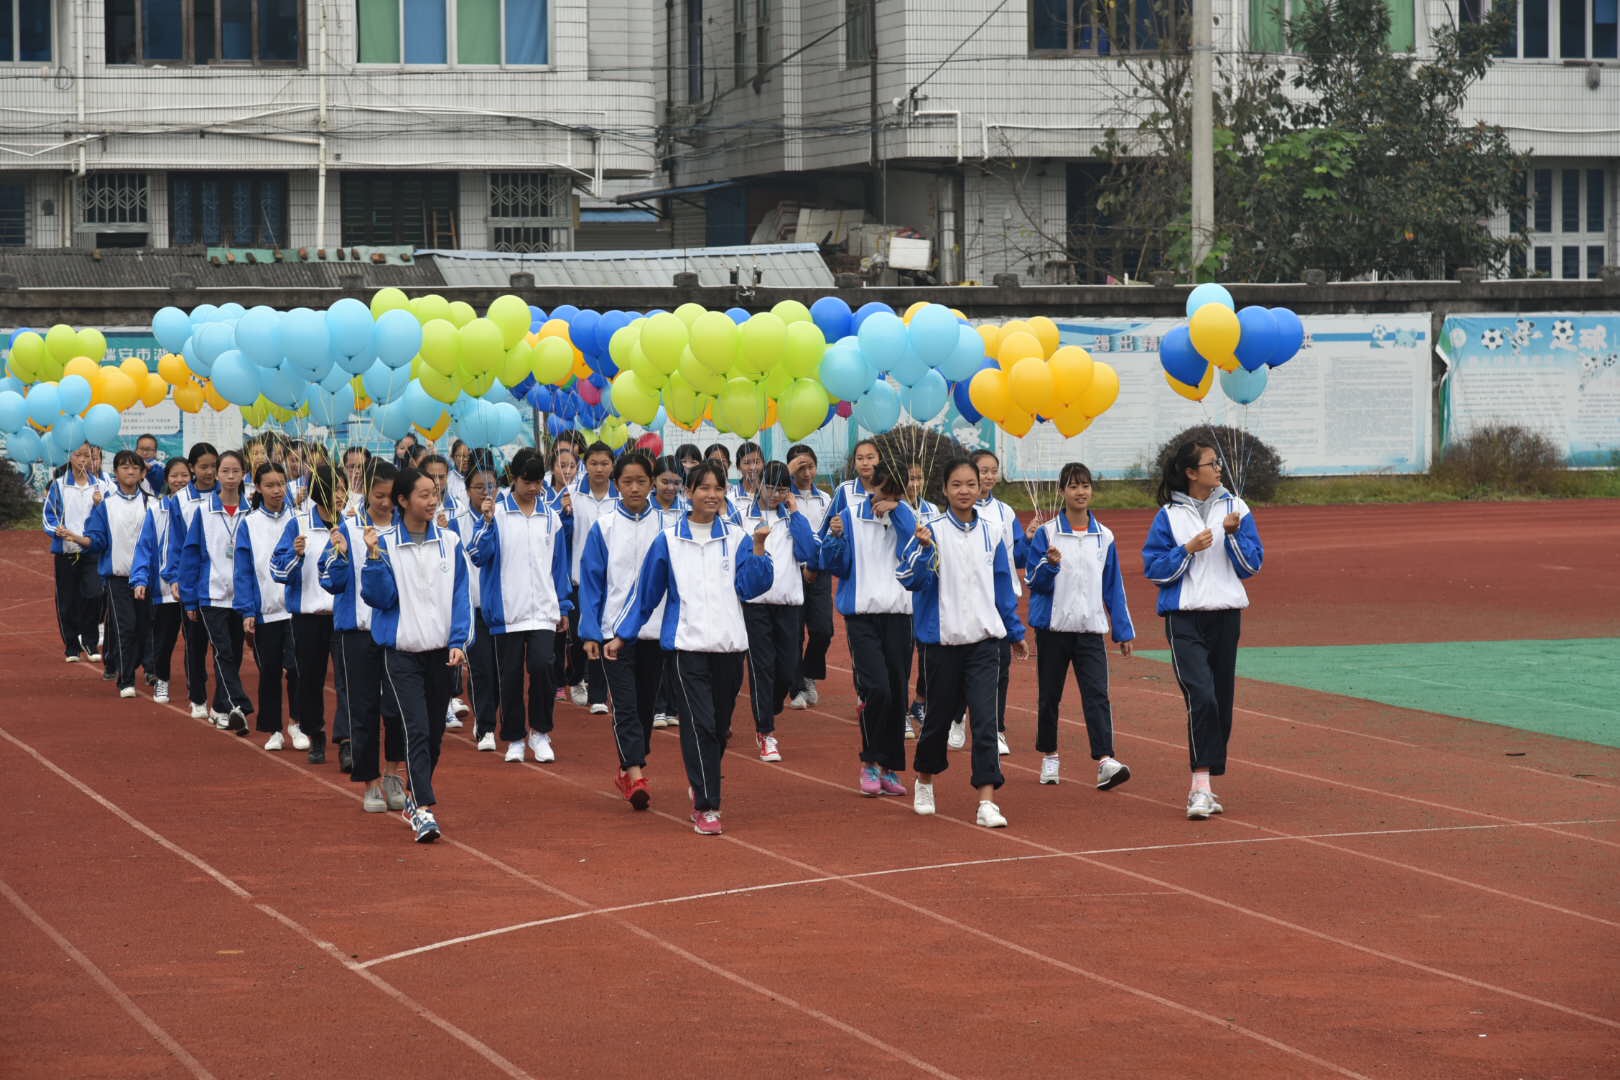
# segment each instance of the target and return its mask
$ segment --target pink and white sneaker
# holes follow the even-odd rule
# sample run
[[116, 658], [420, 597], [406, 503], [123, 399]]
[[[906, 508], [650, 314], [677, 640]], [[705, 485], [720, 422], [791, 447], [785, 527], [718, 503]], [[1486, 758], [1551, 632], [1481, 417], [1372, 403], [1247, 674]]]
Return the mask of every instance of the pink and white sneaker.
[[694, 813], [694, 830], [697, 834], [707, 836], [718, 836], [723, 834], [720, 812], [715, 810], [705, 810]]
[[778, 740], [773, 734], [756, 734], [756, 744], [760, 761], [769, 763], [773, 763], [782, 761]]
[[908, 793], [906, 788], [900, 780], [895, 772], [891, 770], [886, 770], [881, 772], [879, 779], [881, 794], [891, 796], [904, 796]]
[[873, 765], [867, 765], [862, 767], [859, 784], [861, 794], [865, 797], [877, 797], [883, 792], [879, 768]]

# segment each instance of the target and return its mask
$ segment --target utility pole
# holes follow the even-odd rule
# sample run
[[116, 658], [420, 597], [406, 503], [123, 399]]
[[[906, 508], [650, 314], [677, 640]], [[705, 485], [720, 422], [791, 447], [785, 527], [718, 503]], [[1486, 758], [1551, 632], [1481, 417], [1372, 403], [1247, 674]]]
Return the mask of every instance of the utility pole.
[[1213, 135], [1213, 35], [1212, 0], [1192, 0], [1192, 36], [1191, 227], [1191, 265], [1195, 276], [1210, 252], [1214, 228]]

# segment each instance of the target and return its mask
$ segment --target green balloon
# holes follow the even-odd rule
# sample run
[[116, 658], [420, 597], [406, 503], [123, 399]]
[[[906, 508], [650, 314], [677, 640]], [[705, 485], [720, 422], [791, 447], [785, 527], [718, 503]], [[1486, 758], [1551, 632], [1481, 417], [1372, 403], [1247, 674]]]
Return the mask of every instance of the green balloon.
[[712, 372], [722, 373], [728, 370], [736, 357], [738, 334], [737, 324], [724, 313], [710, 311], [701, 315], [693, 322], [690, 332], [690, 347], [693, 354]]
[[507, 294], [496, 298], [489, 306], [487, 317], [501, 329], [504, 346], [509, 349], [516, 345], [527, 334], [531, 321], [531, 313], [526, 302], [515, 295]]
[[692, 349], [688, 349], [683, 354], [678, 373], [693, 387], [701, 392], [713, 395], [718, 394], [724, 389], [726, 382], [725, 376], [701, 362]]
[[474, 318], [459, 329], [458, 334], [461, 346], [461, 364], [469, 374], [480, 375], [494, 370], [504, 357], [505, 351], [504, 341], [500, 328], [488, 319]]
[[811, 321], [793, 321], [787, 325], [784, 350], [786, 362], [784, 366], [790, 369], [794, 378], [818, 378], [821, 358], [826, 350], [826, 343], [821, 330]]
[[778, 420], [788, 440], [796, 441], [806, 437], [818, 429], [826, 417], [827, 410], [831, 403], [825, 388], [812, 379], [799, 379], [794, 381], [784, 393], [778, 396]]
[[662, 371], [667, 373], [675, 370], [680, 360], [682, 351], [687, 347], [689, 340], [688, 328], [680, 318], [670, 313], [659, 313], [645, 320], [641, 331], [640, 346], [649, 359]]
[[656, 415], [659, 405], [658, 393], [644, 384], [634, 370], [621, 371], [612, 381], [612, 404], [620, 415], [631, 422], [643, 425], [650, 424]]
[[629, 367], [633, 347], [639, 344], [641, 320], [637, 320], [615, 331], [610, 340], [609, 353], [616, 366], [621, 369]]
[[779, 399], [784, 392], [795, 382], [795, 375], [785, 363], [776, 367], [760, 381], [760, 386], [767, 399]]
[[778, 316], [768, 312], [754, 315], [739, 329], [740, 355], [745, 367], [761, 373], [771, 370], [781, 360], [787, 338], [787, 324]]
[[763, 420], [765, 409], [763, 396], [758, 386], [746, 379], [736, 378], [727, 381], [725, 388], [715, 399], [713, 414], [717, 426], [724, 430], [749, 438], [756, 434]]

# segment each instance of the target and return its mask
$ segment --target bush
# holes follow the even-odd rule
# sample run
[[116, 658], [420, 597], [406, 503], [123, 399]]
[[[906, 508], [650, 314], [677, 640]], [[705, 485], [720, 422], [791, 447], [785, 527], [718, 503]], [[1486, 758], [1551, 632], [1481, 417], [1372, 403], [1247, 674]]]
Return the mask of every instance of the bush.
[[1517, 493], [1556, 494], [1562, 482], [1565, 465], [1564, 459], [1552, 442], [1542, 435], [1519, 425], [1490, 425], [1478, 429], [1443, 449], [1432, 471], [1432, 477], [1465, 497], [1474, 497]]
[[24, 477], [9, 458], [0, 457], [0, 526], [11, 526], [29, 520], [37, 522], [40, 511], [40, 504], [26, 484]]
[[1223, 484], [1249, 502], [1264, 503], [1275, 497], [1282, 476], [1283, 461], [1274, 449], [1252, 433], [1228, 426], [1198, 425], [1182, 431], [1162, 445], [1155, 458], [1154, 484], [1162, 473], [1166, 463], [1185, 442], [1192, 441], [1216, 445], [1223, 467]]
[[[917, 463], [924, 467], [924, 497], [938, 505], [943, 505], [941, 467], [952, 458], [968, 456], [972, 451], [950, 436], [916, 424], [903, 424], [873, 438], [878, 445], [881, 460], [899, 465], [902, 477], [908, 464]], [[842, 479], [854, 477], [853, 454], [845, 465]]]

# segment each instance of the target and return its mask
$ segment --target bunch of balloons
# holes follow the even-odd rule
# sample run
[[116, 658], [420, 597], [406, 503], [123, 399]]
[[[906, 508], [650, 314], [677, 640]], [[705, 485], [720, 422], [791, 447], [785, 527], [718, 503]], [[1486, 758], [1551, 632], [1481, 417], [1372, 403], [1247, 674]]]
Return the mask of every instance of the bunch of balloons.
[[103, 366], [108, 344], [100, 331], [92, 329], [77, 330], [59, 323], [43, 333], [21, 329], [11, 336], [4, 380], [0, 380], [0, 433], [7, 436], [7, 455], [24, 465], [40, 460], [51, 466], [61, 464], [83, 442], [106, 445], [117, 440], [122, 423], [121, 413], [138, 401], [151, 406], [165, 398], [168, 386], [137, 358]]
[[967, 385], [972, 409], [995, 422], [1012, 437], [1023, 437], [1041, 420], [1049, 420], [1065, 438], [1077, 436], [1116, 402], [1120, 380], [1114, 367], [1096, 360], [1082, 347], [1061, 345], [1059, 329], [1049, 318], [1038, 316], [1025, 321], [1015, 320], [1001, 326], [983, 325], [977, 330], [993, 360], [984, 364]]
[[1217, 369], [1224, 394], [1235, 403], [1246, 405], [1258, 399], [1266, 389], [1270, 370], [1295, 357], [1306, 339], [1302, 320], [1292, 310], [1251, 305], [1235, 311], [1231, 293], [1219, 284], [1207, 283], [1195, 287], [1185, 304], [1189, 322], [1174, 328], [1161, 341], [1160, 356], [1167, 382], [1177, 394], [1198, 402], [1209, 394]]

